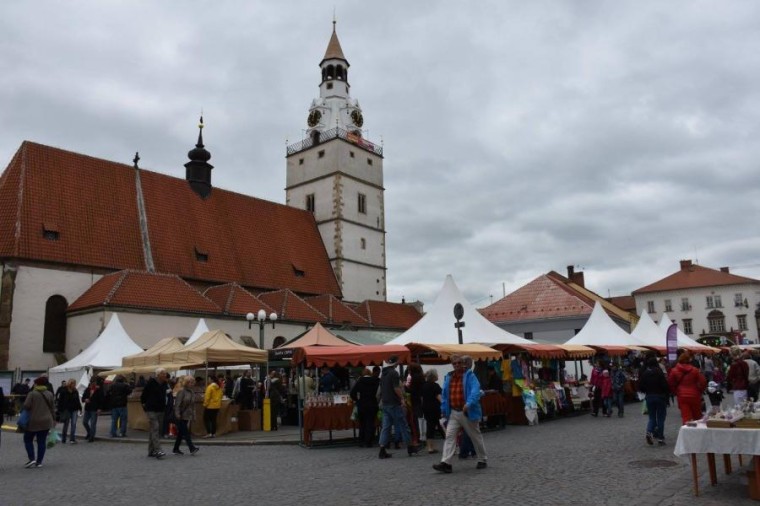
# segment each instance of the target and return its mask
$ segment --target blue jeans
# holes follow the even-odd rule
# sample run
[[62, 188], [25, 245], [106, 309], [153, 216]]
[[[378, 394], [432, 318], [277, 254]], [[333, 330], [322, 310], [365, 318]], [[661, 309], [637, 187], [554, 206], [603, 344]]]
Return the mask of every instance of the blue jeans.
[[111, 408], [111, 415], [112, 421], [110, 434], [113, 438], [117, 436], [117, 423], [118, 421], [119, 432], [122, 436], [126, 436], [127, 422], [127, 407], [120, 407], [116, 408]]
[[603, 398], [603, 413], [606, 415], [611, 416], [612, 410], [612, 401], [613, 401], [612, 397], [605, 397], [607, 398]]
[[402, 407], [399, 405], [390, 405], [392, 406], [382, 405], [382, 426], [379, 443], [381, 447], [386, 447], [390, 441], [390, 434], [391, 426], [393, 426], [396, 433], [401, 435], [404, 442], [408, 444], [411, 442], [411, 437], [408, 425], [407, 425]]
[[[39, 464], [41, 464], [44, 458], [46, 450], [46, 440], [49, 430], [33, 431], [25, 431], [23, 438], [29, 461], [35, 460]], [[37, 445], [37, 456], [35, 459], [34, 446], [34, 442], [35, 438]]]
[[86, 437], [88, 441], [94, 441], [96, 430], [98, 415], [97, 411], [85, 411], [83, 418], [83, 424], [87, 433]]
[[666, 405], [667, 401], [666, 396], [660, 395], [648, 394], [645, 400], [647, 407], [649, 419], [647, 427], [647, 432], [652, 434], [654, 438], [660, 440], [664, 439], [664, 424], [666, 416]]
[[64, 417], [62, 432], [62, 442], [65, 442], [67, 437], [67, 433], [70, 423], [70, 441], [75, 441], [76, 433], [77, 423], [79, 412], [75, 410], [64, 412], [68, 414], [68, 418]]
[[624, 390], [613, 391], [613, 402], [617, 405], [618, 409], [618, 415], [624, 415], [624, 398], [625, 394]]

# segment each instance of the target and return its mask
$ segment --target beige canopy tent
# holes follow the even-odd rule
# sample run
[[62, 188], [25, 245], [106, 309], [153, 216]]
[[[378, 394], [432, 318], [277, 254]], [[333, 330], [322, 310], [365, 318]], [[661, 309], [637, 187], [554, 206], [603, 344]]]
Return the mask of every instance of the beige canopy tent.
[[159, 363], [159, 355], [162, 353], [170, 353], [182, 349], [184, 346], [181, 340], [176, 337], [168, 337], [160, 340], [156, 344], [144, 351], [136, 354], [127, 356], [122, 359], [122, 368], [140, 366], [154, 366]]
[[115, 369], [103, 371], [98, 373], [98, 376], [106, 378], [110, 376], [135, 374], [140, 375], [152, 375], [156, 369], [161, 368], [165, 369], [168, 372], [174, 372], [183, 368], [186, 366], [179, 364], [175, 364], [173, 365], [151, 365], [131, 366], [127, 366]]
[[317, 321], [314, 327], [302, 335], [295, 338], [279, 347], [280, 349], [285, 348], [293, 348], [309, 346], [341, 346], [354, 345], [355, 343], [335, 335], [325, 328]]
[[163, 367], [178, 365], [188, 368], [195, 366], [213, 367], [228, 364], [267, 363], [267, 351], [246, 346], [233, 341], [221, 330], [214, 330], [205, 333], [188, 346], [176, 351], [159, 354], [159, 365]]
[[422, 364], [440, 364], [447, 363], [452, 355], [469, 355], [474, 361], [483, 360], [500, 360], [502, 356], [502, 352], [481, 344], [437, 344], [409, 343], [405, 345], [410, 351], [414, 359]]

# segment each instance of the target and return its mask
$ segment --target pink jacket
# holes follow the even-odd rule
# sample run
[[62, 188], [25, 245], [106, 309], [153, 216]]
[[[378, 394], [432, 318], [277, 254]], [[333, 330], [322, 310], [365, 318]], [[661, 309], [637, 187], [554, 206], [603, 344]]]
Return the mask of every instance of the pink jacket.
[[611, 376], [608, 375], [600, 374], [597, 379], [597, 386], [601, 391], [601, 398], [611, 398], [613, 393]]

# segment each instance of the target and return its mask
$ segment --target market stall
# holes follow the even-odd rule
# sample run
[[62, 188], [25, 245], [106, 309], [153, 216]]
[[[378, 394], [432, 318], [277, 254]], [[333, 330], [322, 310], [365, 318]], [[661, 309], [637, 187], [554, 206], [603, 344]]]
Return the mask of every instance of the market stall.
[[[329, 366], [327, 367], [342, 366], [381, 366], [390, 356], [397, 356], [400, 364], [409, 364], [411, 356], [409, 349], [400, 345], [350, 346], [308, 346], [295, 349], [291, 363], [299, 368], [299, 373], [302, 377], [306, 368]], [[347, 391], [335, 394], [312, 396], [299, 400], [300, 442], [303, 446], [312, 446], [312, 433], [316, 431], [329, 431], [331, 441], [332, 431], [352, 429], [356, 426], [351, 419], [352, 406]]]

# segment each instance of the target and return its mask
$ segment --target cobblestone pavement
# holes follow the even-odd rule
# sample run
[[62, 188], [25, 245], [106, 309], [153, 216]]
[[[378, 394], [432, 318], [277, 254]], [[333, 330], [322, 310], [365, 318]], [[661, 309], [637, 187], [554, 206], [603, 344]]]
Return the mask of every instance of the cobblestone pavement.
[[404, 449], [395, 451], [393, 459], [378, 460], [376, 450], [347, 447], [305, 449], [295, 445], [203, 446], [197, 456], [168, 456], [160, 461], [147, 457], [146, 443], [118, 444], [108, 440], [53, 447], [46, 456], [43, 469], [23, 469], [26, 458], [20, 434], [3, 432], [0, 453], [0, 505], [99, 503], [113, 505], [157, 504], [168, 505], [209, 504], [273, 504], [440, 505], [472, 503], [534, 505], [749, 505], [745, 473], [748, 465], [737, 471], [738, 463], [734, 456], [734, 473], [727, 477], [718, 463], [718, 487], [709, 487], [704, 459], [700, 459], [701, 497], [693, 498], [690, 466], [672, 453], [680, 419], [677, 409], [669, 408], [666, 447], [646, 446], [643, 436], [646, 418], [639, 413], [638, 405], [630, 405], [626, 418], [593, 418], [587, 415], [551, 421], [535, 427], [512, 426], [484, 434], [489, 456], [488, 469], [475, 470], [475, 460], [455, 461], [453, 475], [438, 474], [431, 467], [440, 456], [427, 454], [408, 458]]

